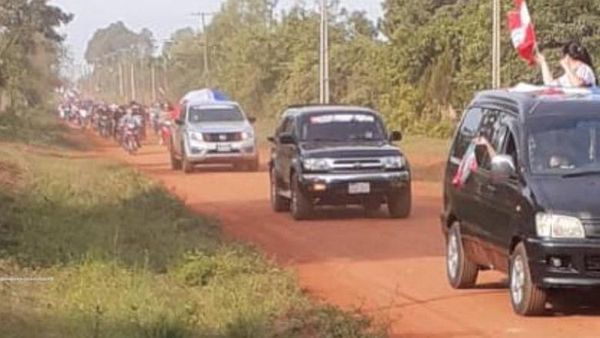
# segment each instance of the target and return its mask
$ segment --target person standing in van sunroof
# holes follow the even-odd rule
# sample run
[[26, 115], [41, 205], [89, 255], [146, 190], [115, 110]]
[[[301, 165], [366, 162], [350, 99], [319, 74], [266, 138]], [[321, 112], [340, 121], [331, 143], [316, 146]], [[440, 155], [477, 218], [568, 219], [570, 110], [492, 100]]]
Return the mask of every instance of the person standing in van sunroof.
[[593, 87], [597, 86], [597, 78], [592, 59], [587, 49], [576, 42], [569, 42], [563, 47], [562, 52], [563, 56], [560, 63], [565, 72], [564, 75], [557, 79], [554, 78], [546, 60], [543, 54], [539, 53], [536, 56], [536, 60], [542, 71], [543, 79], [545, 85], [559, 86], [564, 87]]

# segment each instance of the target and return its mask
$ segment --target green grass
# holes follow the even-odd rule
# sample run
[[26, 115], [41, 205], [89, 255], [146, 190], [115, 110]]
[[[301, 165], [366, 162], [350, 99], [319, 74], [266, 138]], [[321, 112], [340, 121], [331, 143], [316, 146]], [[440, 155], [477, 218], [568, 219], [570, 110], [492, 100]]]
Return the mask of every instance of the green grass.
[[[128, 168], [75, 151], [65, 152], [64, 130], [47, 119], [48, 128], [57, 128], [57, 136], [40, 142], [44, 147], [23, 147], [20, 143], [37, 144], [26, 137], [1, 134], [0, 165], [0, 277], [51, 277], [52, 281], [0, 283], [0, 337], [144, 337], [376, 337], [385, 335], [385, 331], [362, 315], [311, 302], [302, 292], [292, 274], [279, 268], [251, 247], [222, 240], [218, 223], [191, 213], [162, 187]], [[30, 135], [43, 134], [43, 123], [25, 125]]]

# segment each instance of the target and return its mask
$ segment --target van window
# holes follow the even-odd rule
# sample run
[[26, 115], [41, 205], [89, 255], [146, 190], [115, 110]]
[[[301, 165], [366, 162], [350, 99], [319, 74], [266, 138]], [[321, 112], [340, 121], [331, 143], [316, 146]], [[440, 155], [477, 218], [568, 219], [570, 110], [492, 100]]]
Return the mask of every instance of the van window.
[[483, 116], [483, 112], [481, 108], [470, 108], [466, 113], [458, 132], [457, 137], [454, 148], [453, 156], [458, 158], [462, 158], [473, 139], [477, 136], [477, 132], [479, 128]]
[[[501, 150], [508, 131], [508, 129], [504, 123], [506, 115], [501, 111], [489, 109], [484, 109], [483, 117], [479, 131], [479, 135], [485, 138], [489, 141], [493, 148], [499, 151]], [[477, 152], [477, 158], [480, 169], [491, 170], [491, 157], [486, 148], [484, 147], [478, 147]]]

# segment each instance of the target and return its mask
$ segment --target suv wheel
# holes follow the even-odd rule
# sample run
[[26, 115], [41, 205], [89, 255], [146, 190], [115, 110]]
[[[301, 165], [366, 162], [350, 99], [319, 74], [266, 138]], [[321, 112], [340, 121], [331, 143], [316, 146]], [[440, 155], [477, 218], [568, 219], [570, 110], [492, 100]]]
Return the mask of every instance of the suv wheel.
[[447, 277], [451, 286], [456, 289], [463, 289], [472, 288], [476, 282], [479, 270], [478, 266], [466, 256], [462, 242], [462, 237], [460, 233], [460, 224], [456, 221], [451, 227], [448, 234], [446, 249], [446, 263]]
[[291, 204], [290, 209], [292, 216], [295, 220], [304, 220], [308, 219], [311, 215], [313, 210], [313, 205], [309, 198], [307, 198], [300, 188], [300, 184], [298, 178], [296, 174], [293, 174], [291, 181]]
[[248, 163], [247, 165], [248, 171], [253, 172], [258, 172], [260, 168], [260, 160], [258, 156], [256, 158], [249, 162]]
[[174, 148], [171, 143], [171, 145], [169, 147], [170, 161], [172, 170], [181, 170], [182, 168], [182, 161], [177, 159], [175, 156], [174, 152]]
[[272, 209], [276, 212], [284, 212], [290, 210], [290, 201], [284, 197], [279, 194], [279, 186], [274, 169], [271, 169], [270, 174], [270, 197]]
[[407, 218], [410, 216], [412, 205], [412, 200], [411, 187], [409, 183], [409, 186], [401, 192], [396, 194], [392, 194], [388, 196], [388, 209], [391, 217], [397, 219], [402, 219]]
[[545, 290], [538, 287], [532, 283], [527, 254], [523, 243], [520, 243], [515, 249], [511, 257], [510, 266], [510, 295], [513, 308], [516, 313], [523, 316], [534, 316], [544, 314], [547, 297], [547, 294]]

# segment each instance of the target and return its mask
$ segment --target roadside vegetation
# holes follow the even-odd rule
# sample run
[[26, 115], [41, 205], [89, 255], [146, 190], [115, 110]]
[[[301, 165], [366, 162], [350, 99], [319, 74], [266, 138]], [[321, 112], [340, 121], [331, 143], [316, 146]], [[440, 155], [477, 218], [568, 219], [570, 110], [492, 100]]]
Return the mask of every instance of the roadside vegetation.
[[41, 142], [1, 134], [0, 161], [0, 277], [53, 278], [47, 281], [0, 282], [0, 337], [347, 337], [384, 337], [385, 332], [361, 314], [341, 311], [331, 306], [315, 305], [299, 288], [292, 274], [277, 267], [257, 251], [247, 246], [222, 240], [217, 221], [196, 216], [162, 187], [130, 169], [68, 146], [82, 141], [64, 134], [63, 127], [39, 115], [44, 123], [28, 124], [22, 121], [12, 125], [2, 124], [23, 135], [39, 135], [54, 129], [57, 136]]

